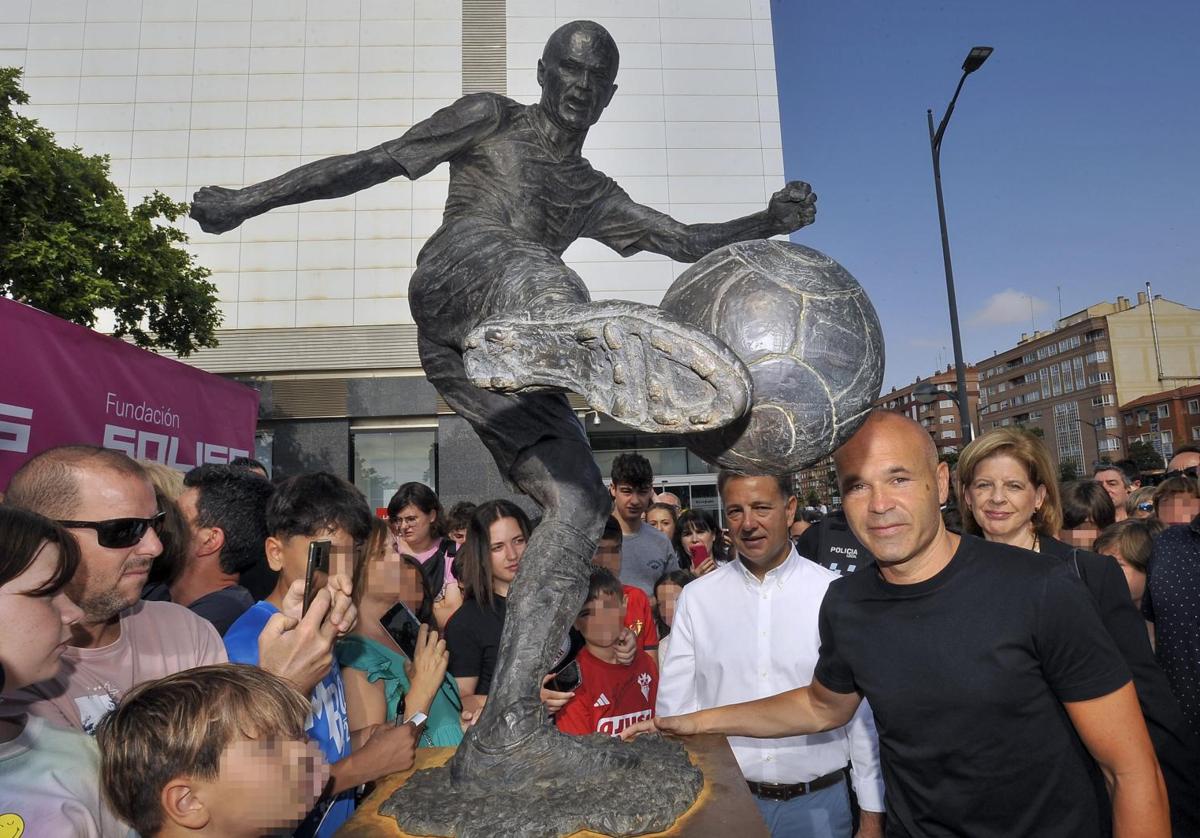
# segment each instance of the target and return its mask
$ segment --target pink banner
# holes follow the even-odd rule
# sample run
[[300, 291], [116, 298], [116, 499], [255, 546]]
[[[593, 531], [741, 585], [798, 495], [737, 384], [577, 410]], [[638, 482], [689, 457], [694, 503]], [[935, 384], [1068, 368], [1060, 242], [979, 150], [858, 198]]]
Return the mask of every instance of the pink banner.
[[4, 487], [15, 470], [29, 458], [49, 448], [66, 444], [91, 444], [121, 450], [138, 459], [154, 460], [184, 471], [204, 462], [224, 463], [238, 456], [253, 456], [259, 397], [255, 390], [76, 325], [8, 299], [0, 298], [0, 487]]

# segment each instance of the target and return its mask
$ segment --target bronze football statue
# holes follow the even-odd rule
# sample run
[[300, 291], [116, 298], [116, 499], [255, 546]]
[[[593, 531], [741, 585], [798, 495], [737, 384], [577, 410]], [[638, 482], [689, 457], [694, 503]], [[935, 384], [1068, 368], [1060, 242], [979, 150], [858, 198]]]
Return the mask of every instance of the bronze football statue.
[[[560, 257], [580, 237], [597, 239], [624, 256], [647, 250], [690, 263], [727, 244], [792, 232], [814, 222], [816, 197], [806, 183], [787, 183], [761, 212], [723, 223], [685, 224], [632, 200], [617, 183], [592, 167], [582, 153], [585, 138], [617, 91], [618, 48], [607, 31], [595, 22], [575, 21], [552, 33], [536, 70], [542, 99], [528, 106], [490, 92], [468, 95], [378, 147], [314, 162], [245, 189], [205, 188], [197, 191], [191, 213], [205, 231], [222, 232], [275, 207], [351, 194], [396, 177], [419, 178], [444, 161], [450, 164], [449, 192], [442, 225], [421, 250], [408, 292], [425, 373], [450, 406], [471, 423], [508, 481], [542, 507], [543, 519], [531, 538], [508, 602], [495, 679], [480, 719], [467, 733], [448, 769], [456, 787], [447, 793], [444, 775], [414, 776], [387, 808], [410, 832], [463, 835], [546, 835], [585, 827], [622, 835], [665, 829], [692, 803], [701, 781], [680, 746], [650, 737], [628, 745], [598, 737], [574, 738], [558, 733], [539, 700], [539, 688], [584, 600], [594, 548], [612, 506], [581, 425], [563, 393], [576, 392], [595, 408], [643, 431], [685, 433], [715, 431], [743, 417], [752, 404], [753, 384], [747, 368], [723, 340], [657, 307], [622, 301], [592, 302], [583, 281]], [[590, 801], [585, 794], [607, 771], [623, 795]]]

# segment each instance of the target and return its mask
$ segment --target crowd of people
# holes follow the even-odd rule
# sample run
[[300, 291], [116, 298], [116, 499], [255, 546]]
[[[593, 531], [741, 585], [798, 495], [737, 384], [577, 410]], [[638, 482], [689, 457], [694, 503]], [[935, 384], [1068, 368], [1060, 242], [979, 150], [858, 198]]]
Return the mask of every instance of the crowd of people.
[[[1200, 450], [1180, 449], [1157, 486], [1144, 485], [1130, 463], [1097, 463], [1093, 479], [1060, 484], [1042, 439], [1018, 429], [997, 429], [966, 446], [951, 473], [919, 426], [895, 414], [877, 413], [835, 456], [844, 507], [832, 512], [800, 507], [787, 478], [722, 472], [718, 480], [722, 518], [655, 491], [651, 464], [637, 453], [617, 456], [611, 471], [612, 514], [597, 542], [586, 599], [539, 691], [549, 722], [568, 735], [723, 732], [772, 836], [981, 835], [1200, 835]], [[37, 454], [12, 477], [0, 505], [0, 814], [35, 835], [333, 835], [379, 779], [412, 766], [417, 748], [457, 746], [486, 703], [496, 673], [509, 593], [537, 521], [512, 500], [481, 498], [445, 509], [433, 489], [417, 482], [400, 485], [381, 520], [353, 485], [329, 473], [306, 473], [275, 481], [253, 459], [177, 472], [103, 448], [71, 445]]]

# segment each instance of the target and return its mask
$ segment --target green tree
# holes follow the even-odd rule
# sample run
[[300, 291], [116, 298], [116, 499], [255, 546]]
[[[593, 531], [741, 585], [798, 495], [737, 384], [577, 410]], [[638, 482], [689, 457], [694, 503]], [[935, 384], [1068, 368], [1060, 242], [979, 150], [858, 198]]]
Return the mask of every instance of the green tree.
[[1072, 457], [1061, 461], [1059, 467], [1059, 480], [1064, 483], [1078, 479], [1079, 475], [1078, 465]]
[[1165, 462], [1161, 454], [1149, 443], [1145, 441], [1139, 440], [1129, 444], [1128, 452], [1129, 458], [1135, 462], [1140, 472], [1146, 472], [1165, 469]]
[[819, 496], [815, 490], [810, 488], [805, 500], [806, 506], [812, 507], [816, 507], [820, 505], [821, 501]]
[[156, 191], [130, 210], [120, 190], [109, 179], [108, 158], [58, 146], [53, 133], [13, 109], [29, 100], [20, 85], [20, 69], [0, 67], [0, 293], [89, 328], [95, 325], [98, 310], [111, 309], [115, 315], [117, 336], [130, 335], [138, 345], [166, 348], [185, 356], [200, 347], [216, 345], [215, 331], [220, 322], [214, 285], [206, 280], [210, 273], [182, 248], [188, 236], [172, 223], [185, 216], [189, 205], [176, 202]]

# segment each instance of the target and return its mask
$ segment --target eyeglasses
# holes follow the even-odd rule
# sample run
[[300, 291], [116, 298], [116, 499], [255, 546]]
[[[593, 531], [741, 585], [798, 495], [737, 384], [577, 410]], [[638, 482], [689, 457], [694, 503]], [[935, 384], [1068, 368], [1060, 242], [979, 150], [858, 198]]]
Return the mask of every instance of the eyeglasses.
[[132, 547], [141, 541], [149, 529], [159, 527], [165, 518], [165, 513], [161, 511], [149, 518], [121, 518], [102, 521], [83, 521], [61, 520], [56, 522], [65, 528], [88, 528], [96, 531], [99, 545], [106, 548], [117, 549]]
[[1168, 479], [1181, 476], [1193, 478], [1197, 478], [1200, 473], [1200, 467], [1196, 466], [1192, 466], [1184, 469], [1168, 471], [1164, 475], [1164, 479]]
[[1154, 512], [1154, 506], [1152, 502], [1141, 502], [1136, 505], [1136, 510], [1144, 512]]

